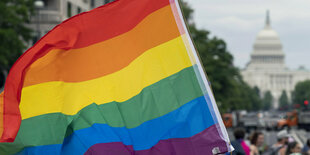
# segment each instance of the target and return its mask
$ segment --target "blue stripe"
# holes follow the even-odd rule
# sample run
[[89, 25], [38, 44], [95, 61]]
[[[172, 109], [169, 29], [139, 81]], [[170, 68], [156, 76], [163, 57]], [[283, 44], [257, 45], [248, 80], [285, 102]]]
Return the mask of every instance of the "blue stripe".
[[192, 136], [201, 132], [215, 123], [212, 117], [205, 99], [205, 95], [195, 99], [175, 110], [163, 116], [146, 122], [135, 128], [128, 129], [124, 127], [111, 127], [106, 124], [93, 124], [91, 127], [75, 131], [72, 135], [66, 137], [63, 144], [47, 145], [26, 148], [18, 154], [83, 154], [93, 145], [99, 143], [121, 142], [127, 145], [133, 145], [134, 150], [142, 150], [149, 149], [161, 140], [176, 138], [187, 138]]

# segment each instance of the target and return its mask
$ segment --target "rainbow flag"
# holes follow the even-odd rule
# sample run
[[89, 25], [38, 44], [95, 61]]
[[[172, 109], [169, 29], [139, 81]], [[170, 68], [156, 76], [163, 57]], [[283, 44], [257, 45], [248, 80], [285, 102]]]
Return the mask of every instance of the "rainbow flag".
[[7, 78], [4, 91], [0, 99], [0, 133], [1, 137], [0, 154], [36, 154], [40, 155], [53, 154], [130, 154], [143, 155], [148, 154], [157, 155], [170, 154], [187, 155], [224, 153], [232, 150], [230, 146], [228, 137], [200, 62], [183, 20], [179, 5], [177, 0], [118, 0], [90, 11], [75, 16], [58, 25], [19, 58], [12, 68]]

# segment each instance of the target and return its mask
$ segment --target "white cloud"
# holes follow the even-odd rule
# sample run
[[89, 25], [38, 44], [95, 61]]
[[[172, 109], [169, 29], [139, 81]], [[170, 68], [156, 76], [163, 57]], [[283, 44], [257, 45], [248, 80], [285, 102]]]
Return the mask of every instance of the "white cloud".
[[[251, 30], [253, 30], [253, 26], [254, 27], [260, 23], [261, 23], [261, 20], [255, 19], [250, 19], [250, 20], [239, 18], [241, 17], [233, 16], [228, 16], [226, 17], [213, 20], [215, 21], [211, 24], [214, 25], [218, 25], [228, 27], [226, 28], [231, 29], [233, 30], [238, 29], [242, 31]], [[226, 26], [229, 25], [229, 27]]]

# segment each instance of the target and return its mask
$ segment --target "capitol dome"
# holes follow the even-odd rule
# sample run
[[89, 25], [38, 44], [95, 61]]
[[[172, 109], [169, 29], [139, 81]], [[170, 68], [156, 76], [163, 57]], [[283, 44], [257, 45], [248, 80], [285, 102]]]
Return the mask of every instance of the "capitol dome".
[[272, 29], [271, 26], [267, 25], [266, 25], [264, 29], [259, 32], [257, 36], [257, 40], [268, 40], [270, 39], [275, 40], [279, 40], [279, 36], [278, 36], [277, 32]]
[[269, 91], [270, 91], [273, 97], [273, 101], [272, 103], [274, 108], [279, 107], [279, 102], [281, 94], [285, 91], [290, 99], [291, 97], [291, 92], [295, 89], [295, 85], [299, 82], [310, 78], [310, 72], [303, 70], [299, 70], [295, 71], [290, 69], [286, 67], [284, 59], [285, 55], [282, 49], [282, 44], [280, 40], [280, 36], [278, 34], [271, 26], [269, 12], [267, 11], [266, 20], [264, 28], [257, 34], [253, 47], [253, 51], [251, 53], [251, 58], [245, 69], [241, 71], [242, 76], [245, 82], [249, 84], [252, 87], [258, 87], [262, 95]]
[[259, 32], [257, 36], [253, 47], [254, 51], [252, 52], [258, 52], [260, 53], [265, 51], [265, 54], [269, 54], [267, 55], [273, 54], [277, 54], [275, 53], [281, 54], [279, 53], [283, 54], [282, 49], [282, 44], [278, 35], [277, 32], [272, 29], [271, 26], [266, 24], [265, 28]]
[[282, 44], [280, 40], [279, 36], [276, 31], [273, 30], [270, 23], [269, 11], [267, 11], [265, 27], [258, 34], [254, 43], [253, 47], [253, 51], [251, 54], [251, 60], [249, 65], [255, 68], [282, 68], [285, 66], [284, 61], [284, 53], [282, 50]]

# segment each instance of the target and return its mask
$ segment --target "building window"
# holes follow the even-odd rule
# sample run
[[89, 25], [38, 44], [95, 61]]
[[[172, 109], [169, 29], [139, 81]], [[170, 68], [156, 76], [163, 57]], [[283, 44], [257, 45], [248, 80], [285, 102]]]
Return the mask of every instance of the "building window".
[[94, 8], [95, 6], [95, 0], [91, 0], [91, 7]]
[[67, 2], [67, 17], [71, 17], [72, 15], [72, 4], [69, 2]]
[[80, 6], [79, 8], [78, 6], [77, 11], [78, 14], [82, 12]]
[[49, 6], [50, 5], [48, 0], [43, 0], [44, 6]]
[[112, 2], [114, 0], [103, 0], [103, 4], [106, 4]]

